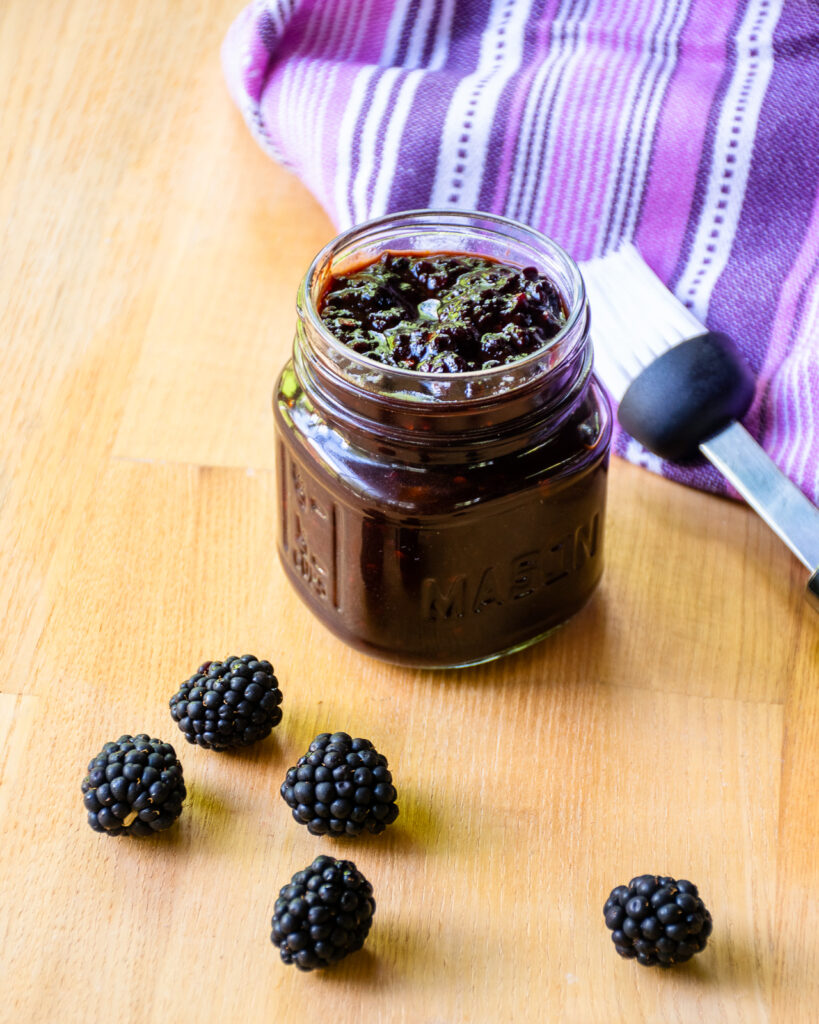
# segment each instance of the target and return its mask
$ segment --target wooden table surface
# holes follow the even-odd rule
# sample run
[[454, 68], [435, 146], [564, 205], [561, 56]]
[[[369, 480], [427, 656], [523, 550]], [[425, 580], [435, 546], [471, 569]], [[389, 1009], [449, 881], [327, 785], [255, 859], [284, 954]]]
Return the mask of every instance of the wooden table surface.
[[[819, 701], [816, 617], [802, 601], [803, 571], [747, 508], [681, 488], [616, 460], [611, 467], [605, 583], [587, 609], [553, 638], [523, 654], [473, 671], [437, 673], [394, 668], [355, 653], [323, 630], [291, 592], [275, 560], [271, 388], [291, 345], [296, 282], [333, 227], [303, 187], [258, 151], [225, 93], [217, 48], [239, 0], [174, 0], [170, 2], [5, 0], [0, 9], [3, 165], [0, 187], [3, 389], [0, 404], [0, 565], [4, 603], [0, 711], [0, 1020], [19, 1022], [357, 1021], [416, 1022], [816, 1021], [819, 1017]], [[295, 824], [277, 791], [285, 772], [319, 731], [338, 728], [372, 738], [393, 766], [402, 815], [384, 835], [356, 841], [320, 841]], [[330, 972], [305, 975], [282, 965], [267, 936], [275, 895], [293, 872], [328, 850], [354, 859], [374, 885], [378, 908], [366, 948]], [[174, 829], [147, 842], [98, 836], [86, 826], [79, 788], [87, 762], [106, 740], [143, 730], [176, 744], [190, 794]], [[169, 717], [167, 698], [202, 660], [250, 651], [274, 661], [285, 696], [285, 717], [272, 738], [241, 754], [221, 755], [188, 746]], [[648, 870], [697, 881], [716, 922], [705, 954], [676, 971], [646, 970], [616, 957], [600, 912], [610, 887]]]

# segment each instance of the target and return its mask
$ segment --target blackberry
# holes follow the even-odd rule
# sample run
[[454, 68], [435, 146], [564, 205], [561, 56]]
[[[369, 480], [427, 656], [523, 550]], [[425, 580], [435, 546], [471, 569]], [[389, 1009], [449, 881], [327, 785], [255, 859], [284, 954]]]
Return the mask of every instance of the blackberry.
[[687, 880], [676, 880], [667, 876], [642, 875], [632, 879], [628, 885], [614, 888], [604, 906], [605, 923], [611, 931], [616, 950], [623, 958], [635, 958], [645, 966], [668, 966], [685, 962], [704, 949], [712, 929], [712, 918], [699, 896], [697, 887]]
[[123, 735], [116, 741], [106, 743], [100, 752], [88, 765], [88, 773], [81, 784], [90, 827], [96, 831], [114, 835], [129, 835], [144, 836], [167, 829], [179, 817], [186, 794], [181, 765], [172, 746], [146, 734]]
[[399, 811], [395, 803], [396, 793], [386, 758], [375, 750], [371, 742], [365, 739], [352, 739], [346, 732], [319, 734], [310, 745], [308, 752], [298, 760], [297, 765], [289, 769], [279, 792], [291, 808], [296, 821], [305, 825], [313, 835], [338, 834], [358, 835], [365, 830], [374, 834], [380, 833], [397, 818]]
[[369, 932], [375, 908], [371, 885], [350, 861], [334, 859], [328, 856], [319, 856], [309, 867], [294, 874], [289, 884], [283, 887], [276, 902], [272, 923], [271, 942], [280, 949], [281, 958], [285, 964], [294, 964], [304, 972], [329, 966], [361, 948]]
[[208, 749], [223, 750], [247, 746], [266, 737], [281, 720], [282, 695], [271, 664], [249, 654], [241, 657], [232, 656], [223, 661], [207, 661], [180, 688], [169, 701], [172, 716], [188, 741]]

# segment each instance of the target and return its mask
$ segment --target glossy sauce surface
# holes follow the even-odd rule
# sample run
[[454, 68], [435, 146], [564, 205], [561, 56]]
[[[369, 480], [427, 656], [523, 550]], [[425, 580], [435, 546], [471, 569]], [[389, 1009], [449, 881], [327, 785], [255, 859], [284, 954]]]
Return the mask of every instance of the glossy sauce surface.
[[330, 278], [319, 305], [320, 316], [333, 335], [356, 352], [385, 365], [433, 373], [467, 372], [510, 364], [546, 346], [566, 322], [566, 310], [556, 285], [534, 267], [516, 268], [482, 256], [440, 252], [419, 254], [387, 251], [375, 259], [345, 274]]

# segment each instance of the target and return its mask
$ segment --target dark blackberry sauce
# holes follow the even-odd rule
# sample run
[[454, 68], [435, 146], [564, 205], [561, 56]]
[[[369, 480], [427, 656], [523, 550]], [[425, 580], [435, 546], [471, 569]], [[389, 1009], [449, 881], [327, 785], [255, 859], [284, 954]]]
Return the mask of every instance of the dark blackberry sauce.
[[481, 256], [446, 253], [405, 254], [389, 251], [351, 273], [331, 278], [319, 306], [321, 319], [334, 336], [355, 351], [385, 365], [422, 372], [448, 373], [481, 370], [511, 364], [547, 345], [566, 323], [566, 309], [556, 286], [533, 267], [515, 268]]

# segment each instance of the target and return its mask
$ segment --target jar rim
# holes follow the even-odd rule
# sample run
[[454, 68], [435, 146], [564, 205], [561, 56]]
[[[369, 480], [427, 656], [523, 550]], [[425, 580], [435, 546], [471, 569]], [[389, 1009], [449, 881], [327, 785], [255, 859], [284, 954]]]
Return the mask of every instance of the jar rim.
[[[339, 233], [319, 251], [309, 266], [298, 290], [297, 305], [299, 313], [335, 354], [363, 370], [377, 371], [420, 386], [448, 381], [463, 383], [480, 380], [485, 383], [500, 381], [511, 373], [524, 374], [545, 355], [558, 348], [575, 330], [586, 309], [585, 285], [576, 261], [552, 238], [521, 222], [496, 214], [439, 208], [394, 211], [355, 225]], [[319, 314], [313, 294], [313, 285], [320, 271], [329, 265], [334, 255], [356, 241], [362, 241], [382, 227], [399, 222], [405, 228], [417, 225], [428, 230], [438, 227], [471, 227], [476, 230], [494, 229], [498, 235], [515, 235], [556, 256], [562, 263], [569, 276], [573, 294], [568, 297], [560, 287], [560, 292], [569, 309], [567, 319], [558, 332], [544, 345], [520, 359], [493, 367], [466, 371], [438, 372], [422, 371], [385, 364], [353, 349], [339, 340], [327, 327]]]

